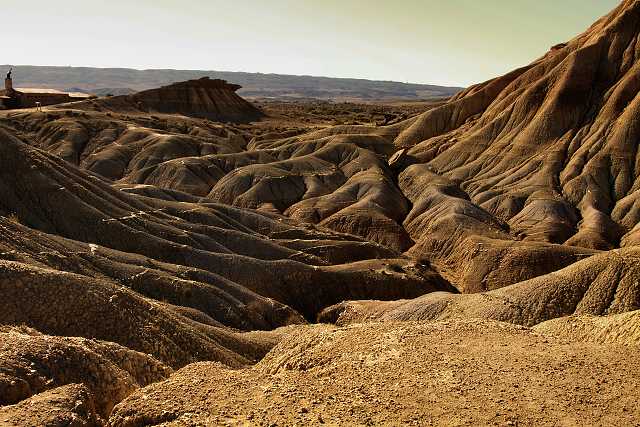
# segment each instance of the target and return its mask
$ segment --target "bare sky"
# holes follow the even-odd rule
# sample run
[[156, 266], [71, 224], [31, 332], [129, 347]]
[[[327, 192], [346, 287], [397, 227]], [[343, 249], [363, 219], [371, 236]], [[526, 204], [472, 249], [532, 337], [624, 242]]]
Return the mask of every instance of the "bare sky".
[[3, 4], [0, 36], [4, 42], [0, 55], [0, 62], [21, 65], [59, 65], [138, 68], [167, 68], [297, 74], [366, 78], [463, 86], [488, 79], [530, 62], [545, 52], [553, 45], [570, 39], [618, 4], [616, 0], [168, 0], [1, 0]]

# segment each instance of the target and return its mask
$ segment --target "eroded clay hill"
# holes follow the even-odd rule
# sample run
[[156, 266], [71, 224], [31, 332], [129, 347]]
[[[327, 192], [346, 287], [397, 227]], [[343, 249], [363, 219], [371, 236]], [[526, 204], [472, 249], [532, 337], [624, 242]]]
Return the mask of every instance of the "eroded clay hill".
[[403, 122], [388, 126], [335, 126], [304, 133], [283, 129], [258, 135], [231, 127], [214, 127], [210, 123], [193, 121], [179, 125], [166, 118], [148, 126], [138, 119], [90, 112], [83, 114], [28, 114], [14, 117], [12, 126], [21, 131], [29, 142], [130, 189], [141, 185], [189, 194], [194, 201], [214, 202], [288, 216], [293, 219], [362, 237], [431, 264], [462, 292], [479, 292], [506, 286], [563, 268], [599, 251], [634, 245], [640, 216], [636, 203], [638, 184], [637, 162], [638, 120], [638, 35], [640, 7], [637, 1], [626, 1], [583, 34], [552, 49], [532, 64], [490, 81], [465, 90], [450, 101]]
[[[5, 334], [0, 365], [0, 405], [9, 405], [0, 412], [14, 425], [23, 425], [19, 420], [38, 420], [78, 418], [87, 420], [106, 419], [113, 406], [134, 390], [165, 377], [174, 369], [199, 361], [216, 361], [235, 368], [256, 363], [290, 330], [268, 331], [282, 326], [299, 324], [314, 318], [322, 308], [346, 299], [414, 297], [437, 290], [456, 290], [431, 269], [391, 249], [362, 239], [299, 223], [277, 215], [212, 203], [201, 203], [169, 197], [151, 197], [119, 190], [106, 180], [81, 170], [60, 158], [33, 147], [0, 130], [0, 301], [0, 323], [10, 328]], [[59, 337], [84, 337], [70, 342]]]
[[[468, 223], [445, 246], [463, 248], [469, 234], [484, 235], [490, 252], [500, 245], [494, 238], [505, 232], [526, 244], [553, 243], [569, 246], [603, 250], [636, 245], [639, 218], [636, 204], [638, 187], [639, 95], [640, 70], [638, 36], [640, 25], [640, 2], [624, 1], [616, 10], [593, 25], [588, 31], [565, 44], [555, 46], [543, 57], [529, 65], [504, 76], [470, 88], [445, 105], [427, 112], [400, 133], [395, 140], [396, 146], [407, 148], [405, 163], [414, 165], [405, 169], [403, 182], [412, 190], [425, 167], [440, 178], [442, 186], [456, 186], [462, 192], [452, 196], [467, 199], [472, 203], [466, 210], [450, 207], [447, 215], [435, 220], [417, 208], [405, 225], [413, 236], [417, 234], [422, 238], [412, 250], [415, 254], [430, 253], [442, 243], [441, 233], [450, 231], [455, 224]], [[415, 187], [413, 199], [424, 205], [435, 196], [425, 199], [424, 191]], [[438, 197], [452, 197], [451, 191]], [[454, 221], [452, 215], [461, 215], [460, 220]]]
[[[640, 280], [638, 233], [640, 226], [638, 155], [640, 99], [640, 1], [626, 1], [581, 35], [517, 71], [468, 89], [446, 103], [430, 105], [423, 113], [388, 126], [301, 124], [271, 117], [252, 123], [218, 123], [227, 119], [204, 114], [223, 109], [234, 122], [252, 121], [258, 116], [233, 116], [248, 105], [193, 87], [218, 82], [192, 82], [130, 96], [33, 111], [4, 112], [0, 118], [0, 425], [145, 425], [294, 424], [456, 423], [521, 425], [637, 423]], [[335, 326], [308, 326], [315, 318]]]
[[81, 103], [75, 106], [75, 108], [103, 111], [140, 113], [141, 112], [151, 113], [178, 114], [191, 117], [203, 118], [219, 122], [229, 122], [244, 123], [256, 120], [264, 116], [261, 111], [236, 93], [241, 86], [229, 83], [223, 80], [204, 77], [199, 79], [176, 83], [155, 89], [146, 90], [129, 95], [118, 96]]
[[[14, 214], [20, 223], [50, 235], [34, 237], [36, 243], [48, 238], [55, 240], [66, 238], [64, 245], [82, 244], [83, 250], [99, 255], [102, 246], [125, 262], [130, 256], [129, 264], [147, 264], [139, 258], [188, 267], [183, 273], [187, 279], [198, 279], [226, 286], [240, 285], [240, 292], [251, 290], [289, 305], [310, 318], [330, 301], [338, 301], [371, 292], [385, 298], [395, 299], [405, 294], [418, 295], [431, 290], [453, 289], [429, 267], [407, 258], [389, 248], [351, 236], [296, 223], [272, 214], [236, 208], [221, 204], [166, 200], [119, 191], [98, 177], [81, 171], [60, 159], [33, 148], [6, 134], [1, 134], [0, 159], [7, 166], [0, 169], [0, 209], [5, 215]], [[9, 246], [19, 245], [23, 251], [29, 244], [22, 245], [6, 231], [3, 236]], [[16, 236], [28, 236], [27, 227]]]

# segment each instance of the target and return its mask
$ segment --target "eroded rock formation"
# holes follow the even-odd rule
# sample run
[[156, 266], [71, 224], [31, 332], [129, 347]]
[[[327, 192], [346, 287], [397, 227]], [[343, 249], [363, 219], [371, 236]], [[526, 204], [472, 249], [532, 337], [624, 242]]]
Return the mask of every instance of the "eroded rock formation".
[[[638, 175], [640, 43], [640, 1], [627, 0], [583, 34], [554, 48], [530, 65], [469, 89], [413, 118], [388, 126], [343, 125], [302, 130], [275, 123], [268, 132], [256, 131], [261, 125], [221, 124], [198, 118], [224, 110], [236, 121], [254, 120], [246, 104], [214, 92], [234, 89], [213, 81], [190, 82], [140, 94], [38, 112], [8, 113], [0, 118], [0, 305], [0, 422], [96, 425], [109, 421], [112, 425], [256, 423], [363, 423], [405, 422], [430, 417], [463, 423], [629, 423], [637, 418], [637, 353], [640, 301]], [[317, 318], [339, 326], [307, 326]]]
[[82, 105], [75, 105], [76, 108], [96, 109], [100, 111], [109, 111], [139, 113], [178, 114], [190, 117], [203, 118], [219, 122], [228, 122], [245, 123], [260, 119], [264, 114], [257, 108], [235, 93], [241, 86], [229, 83], [223, 80], [204, 77], [199, 79], [176, 83], [156, 89], [147, 90], [128, 95], [122, 95], [94, 101], [86, 102]]

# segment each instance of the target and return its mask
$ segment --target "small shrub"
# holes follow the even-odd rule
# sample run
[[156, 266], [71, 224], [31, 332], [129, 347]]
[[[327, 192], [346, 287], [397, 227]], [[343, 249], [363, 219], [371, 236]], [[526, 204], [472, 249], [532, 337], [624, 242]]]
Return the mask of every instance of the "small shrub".
[[21, 222], [19, 217], [16, 213], [12, 213], [7, 216], [7, 218], [8, 220], [17, 224], [21, 224]]

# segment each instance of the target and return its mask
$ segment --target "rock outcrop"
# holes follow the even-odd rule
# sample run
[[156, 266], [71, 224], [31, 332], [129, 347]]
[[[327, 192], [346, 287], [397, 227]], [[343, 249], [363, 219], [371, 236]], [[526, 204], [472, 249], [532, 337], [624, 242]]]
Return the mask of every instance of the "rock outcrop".
[[154, 89], [147, 90], [128, 95], [117, 96], [84, 103], [84, 105], [75, 104], [73, 108], [81, 108], [96, 109], [100, 111], [134, 112], [158, 114], [178, 114], [190, 117], [203, 118], [218, 122], [248, 123], [264, 117], [264, 113], [236, 93], [241, 86], [229, 83], [224, 80], [204, 78], [180, 82]]

